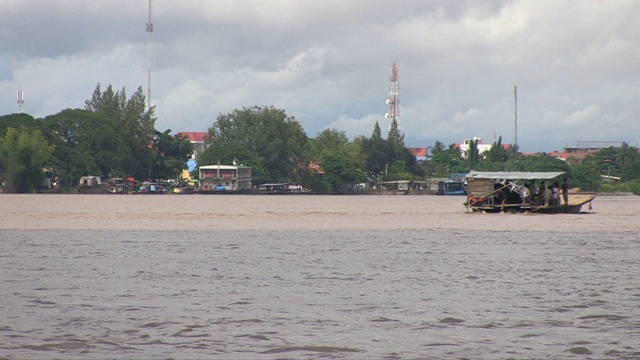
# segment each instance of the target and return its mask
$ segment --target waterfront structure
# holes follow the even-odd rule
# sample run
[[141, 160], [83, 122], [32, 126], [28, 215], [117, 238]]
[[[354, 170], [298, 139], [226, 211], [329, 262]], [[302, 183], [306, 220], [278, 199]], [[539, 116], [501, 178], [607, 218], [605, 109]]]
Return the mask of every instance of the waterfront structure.
[[250, 192], [252, 188], [251, 181], [251, 167], [239, 165], [208, 165], [199, 167], [199, 189], [200, 193], [239, 193]]

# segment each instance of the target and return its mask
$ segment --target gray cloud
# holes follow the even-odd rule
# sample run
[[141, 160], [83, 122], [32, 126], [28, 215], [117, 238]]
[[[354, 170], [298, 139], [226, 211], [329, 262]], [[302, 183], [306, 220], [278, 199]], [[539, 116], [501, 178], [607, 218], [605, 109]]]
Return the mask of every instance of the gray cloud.
[[[640, 26], [636, 20], [640, 3], [629, 1], [606, 2], [554, 1], [405, 1], [395, 4], [383, 1], [186, 1], [154, 0], [153, 9], [151, 104], [157, 105], [157, 129], [177, 131], [206, 131], [218, 115], [243, 106], [273, 105], [298, 118], [310, 137], [330, 126], [347, 132], [347, 136], [370, 135], [377, 120], [386, 129], [385, 113], [391, 63], [397, 61], [400, 73], [401, 129], [409, 146], [428, 146], [439, 140], [447, 144], [478, 135], [488, 142], [501, 135], [504, 142], [514, 142], [514, 85], [518, 86], [518, 141], [523, 151], [552, 151], [580, 140], [621, 140], [636, 146], [640, 140], [638, 85], [640, 78]], [[105, 2], [36, 0], [16, 1], [0, 0], [0, 114], [16, 112], [15, 93], [19, 86], [25, 91], [25, 112], [41, 118], [69, 107], [82, 107], [98, 83], [132, 91], [147, 84], [147, 35], [145, 31], [148, 1], [117, 0]]]

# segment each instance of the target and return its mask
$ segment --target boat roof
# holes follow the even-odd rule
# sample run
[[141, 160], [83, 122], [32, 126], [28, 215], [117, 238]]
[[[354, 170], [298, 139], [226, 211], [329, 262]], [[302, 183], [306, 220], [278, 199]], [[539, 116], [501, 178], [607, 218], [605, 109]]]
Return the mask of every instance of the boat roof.
[[485, 179], [494, 179], [517, 180], [546, 180], [553, 179], [565, 173], [563, 172], [486, 172], [472, 171], [466, 175], [466, 178]]

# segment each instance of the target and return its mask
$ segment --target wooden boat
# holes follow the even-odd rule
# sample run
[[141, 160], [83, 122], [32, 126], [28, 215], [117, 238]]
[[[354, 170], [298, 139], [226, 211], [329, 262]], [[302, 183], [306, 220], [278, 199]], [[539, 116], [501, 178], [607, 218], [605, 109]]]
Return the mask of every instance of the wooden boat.
[[557, 202], [547, 196], [528, 196], [531, 187], [542, 185], [546, 187], [565, 172], [481, 172], [473, 171], [466, 175], [467, 183], [467, 199], [464, 205], [468, 212], [485, 212], [494, 213], [505, 212], [522, 213], [526, 212], [533, 213], [580, 213], [583, 205], [588, 204], [591, 209], [591, 204], [597, 193], [569, 191], [569, 202], [564, 205], [561, 193]]
[[90, 176], [82, 176], [79, 181], [79, 184], [76, 191], [79, 194], [106, 194], [108, 190], [109, 184], [103, 183], [100, 176], [88, 175]]
[[310, 190], [305, 187], [301, 184], [297, 183], [266, 183], [258, 186], [258, 194], [277, 195], [307, 195], [311, 194]]

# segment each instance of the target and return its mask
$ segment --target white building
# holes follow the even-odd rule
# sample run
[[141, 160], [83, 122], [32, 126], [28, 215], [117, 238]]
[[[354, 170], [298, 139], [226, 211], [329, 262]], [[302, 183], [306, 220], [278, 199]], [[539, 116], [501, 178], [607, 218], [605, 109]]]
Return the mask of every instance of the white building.
[[472, 141], [477, 142], [477, 144], [478, 154], [482, 156], [483, 153], [491, 149], [493, 144], [483, 144], [482, 142], [482, 138], [476, 137], [474, 137], [470, 139], [464, 139], [463, 143], [459, 145], [460, 149], [461, 156], [464, 158], [467, 158], [468, 151], [471, 143]]
[[233, 193], [250, 192], [252, 188], [251, 181], [251, 167], [246, 166], [226, 165], [208, 165], [199, 167], [199, 187], [201, 193]]

